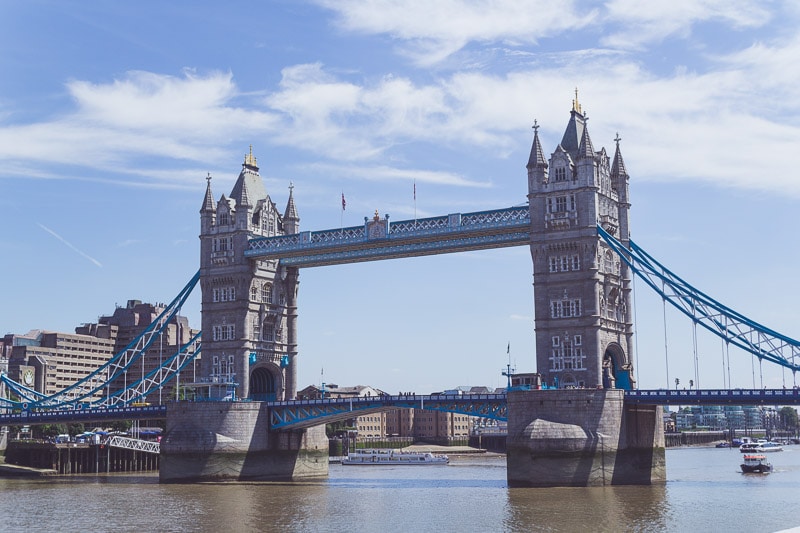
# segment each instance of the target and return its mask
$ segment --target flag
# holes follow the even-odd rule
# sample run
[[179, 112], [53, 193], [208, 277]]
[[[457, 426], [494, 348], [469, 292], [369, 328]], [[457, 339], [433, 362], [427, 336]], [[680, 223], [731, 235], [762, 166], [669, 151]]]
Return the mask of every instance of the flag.
[[510, 354], [510, 341], [508, 344], [507, 350], [507, 354]]
[[342, 191], [341, 201], [342, 203], [342, 211], [346, 210], [346, 202], [345, 197]]
[[416, 184], [414, 180], [413, 187], [413, 199], [416, 200]]

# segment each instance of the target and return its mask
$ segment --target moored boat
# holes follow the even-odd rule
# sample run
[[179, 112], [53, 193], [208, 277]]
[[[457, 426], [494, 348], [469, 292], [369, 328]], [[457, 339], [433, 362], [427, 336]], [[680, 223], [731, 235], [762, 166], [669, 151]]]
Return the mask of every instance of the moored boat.
[[762, 441], [745, 443], [740, 446], [740, 452], [745, 453], [762, 453], [783, 451], [783, 447], [779, 444], [774, 442], [761, 440]]
[[772, 465], [766, 460], [766, 456], [760, 454], [744, 455], [744, 461], [741, 465], [741, 469], [743, 473], [769, 473], [772, 469]]
[[399, 450], [385, 449], [365, 449], [350, 453], [342, 460], [341, 464], [346, 465], [443, 465], [449, 464], [449, 459], [447, 455], [441, 454], [435, 454], [428, 452], [404, 452]]

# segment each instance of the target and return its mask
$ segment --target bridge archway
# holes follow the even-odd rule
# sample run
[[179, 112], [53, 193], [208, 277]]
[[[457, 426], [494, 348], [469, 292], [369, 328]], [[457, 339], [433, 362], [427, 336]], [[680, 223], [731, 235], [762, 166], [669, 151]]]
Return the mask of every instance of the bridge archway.
[[280, 382], [279, 371], [276, 367], [272, 367], [268, 365], [256, 366], [251, 372], [249, 379], [249, 385], [250, 399], [257, 401], [274, 401], [278, 399], [278, 394]]
[[627, 390], [631, 390], [633, 386], [631, 378], [631, 369], [629, 364], [627, 364], [623, 349], [619, 344], [613, 343], [606, 347], [603, 358], [603, 388], [614, 388]]

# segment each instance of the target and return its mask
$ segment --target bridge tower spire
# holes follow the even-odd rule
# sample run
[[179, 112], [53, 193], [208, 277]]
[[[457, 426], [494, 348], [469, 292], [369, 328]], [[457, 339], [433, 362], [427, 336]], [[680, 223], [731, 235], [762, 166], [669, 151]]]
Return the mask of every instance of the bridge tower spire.
[[632, 367], [633, 332], [629, 269], [597, 234], [598, 223], [625, 242], [629, 239], [629, 221], [628, 177], [619, 150], [618, 136], [613, 167], [604, 147], [595, 152], [588, 128], [588, 115], [578, 102], [576, 90], [568, 124], [561, 141], [547, 163], [544, 159], [537, 124], [528, 165], [528, 195], [531, 220], [531, 252], [534, 269], [534, 289], [537, 369], [547, 386], [570, 387], [635, 388]]
[[293, 363], [297, 352], [296, 309], [288, 304], [296, 299], [297, 274], [283, 274], [276, 260], [244, 257], [251, 238], [276, 236], [299, 231], [299, 220], [294, 209], [287, 225], [275, 204], [267, 193], [251, 146], [244, 159], [240, 173], [228, 198], [224, 194], [215, 204], [211, 195], [210, 176], [201, 212], [201, 249], [202, 329], [203, 333], [201, 371], [196, 384], [199, 393], [215, 397], [227, 396], [234, 388], [237, 397], [258, 400], [293, 398], [290, 357]]

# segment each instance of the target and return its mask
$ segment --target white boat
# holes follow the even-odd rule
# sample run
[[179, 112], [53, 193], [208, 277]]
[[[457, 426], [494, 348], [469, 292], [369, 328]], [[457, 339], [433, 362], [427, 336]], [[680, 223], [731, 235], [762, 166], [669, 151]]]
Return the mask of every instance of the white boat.
[[774, 442], [761, 440], [757, 442], [751, 442], [742, 444], [739, 449], [741, 453], [763, 453], [783, 451], [783, 447], [779, 444]]
[[365, 449], [350, 453], [342, 461], [342, 465], [445, 465], [449, 463], [449, 459], [447, 455], [441, 454], [435, 454], [428, 452], [406, 452], [398, 450], [386, 449]]

